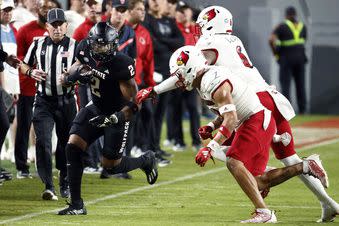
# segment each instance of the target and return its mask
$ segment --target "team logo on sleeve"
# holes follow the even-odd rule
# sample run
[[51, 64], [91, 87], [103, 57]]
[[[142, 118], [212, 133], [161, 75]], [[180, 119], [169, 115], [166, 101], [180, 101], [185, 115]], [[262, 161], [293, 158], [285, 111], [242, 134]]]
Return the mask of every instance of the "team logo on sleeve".
[[183, 51], [182, 51], [177, 59], [177, 65], [179, 66], [186, 65], [189, 58], [188, 51], [187, 53]]
[[216, 17], [216, 12], [214, 8], [210, 10], [203, 16], [203, 19], [208, 21], [208, 22], [214, 18]]

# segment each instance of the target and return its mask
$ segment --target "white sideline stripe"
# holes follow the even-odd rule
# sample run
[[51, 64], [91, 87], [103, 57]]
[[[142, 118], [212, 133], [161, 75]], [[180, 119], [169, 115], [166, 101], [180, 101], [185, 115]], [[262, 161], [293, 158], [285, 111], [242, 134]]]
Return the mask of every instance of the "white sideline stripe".
[[[148, 190], [162, 186], [171, 184], [191, 179], [197, 177], [203, 176], [225, 170], [225, 166], [211, 170], [188, 175], [178, 178], [174, 180], [157, 183], [157, 184], [140, 187], [126, 191], [102, 197], [102, 198], [95, 199], [84, 203], [88, 205], [95, 204], [99, 202], [135, 193], [141, 191]], [[1, 221], [0, 220], [0, 224], [4, 224], [18, 221], [31, 218], [45, 214], [56, 213], [63, 208], [59, 208], [57, 209], [49, 210], [37, 212], [16, 217]], [[322, 146], [339, 142], [339, 138], [334, 140], [326, 141], [315, 144], [309, 145], [298, 149], [298, 151], [303, 151]], [[275, 206], [278, 208], [303, 208], [305, 209], [318, 208], [320, 207], [300, 206]], [[252, 205], [238, 205], [246, 207]]]
[[[167, 185], [191, 179], [197, 177], [203, 176], [221, 171], [226, 169], [225, 167], [221, 167], [211, 170], [197, 173], [188, 175], [178, 178], [174, 180], [161, 182], [153, 185], [148, 185], [140, 187], [126, 191], [106, 196], [90, 201], [84, 203], [88, 205], [99, 203], [97, 202], [99, 202], [107, 200], [112, 199], [126, 195], [132, 194], [138, 192], [148, 190], [165, 185]], [[6, 220], [0, 221], [0, 224], [4, 224], [8, 223], [22, 220], [50, 213], [55, 213], [64, 208], [57, 208], [59, 209], [48, 210], [24, 215], [17, 217], [11, 218]]]

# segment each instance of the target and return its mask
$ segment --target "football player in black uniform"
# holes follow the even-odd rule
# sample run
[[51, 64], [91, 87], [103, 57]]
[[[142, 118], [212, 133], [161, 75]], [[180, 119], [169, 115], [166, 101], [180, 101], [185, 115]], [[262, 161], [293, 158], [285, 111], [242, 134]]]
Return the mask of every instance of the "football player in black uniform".
[[71, 195], [71, 202], [68, 207], [58, 212], [59, 215], [71, 215], [88, 214], [81, 198], [81, 181], [83, 170], [82, 159], [83, 151], [95, 140], [103, 135], [104, 141], [102, 165], [106, 169], [112, 174], [128, 172], [138, 168], [142, 169], [145, 173], [149, 184], [153, 184], [157, 181], [158, 174], [156, 161], [153, 152], [149, 152], [138, 158], [127, 157], [122, 155], [125, 148], [128, 135], [129, 121], [133, 115], [139, 110], [139, 106], [135, 104], [134, 99], [137, 92], [137, 87], [134, 79], [135, 71], [134, 60], [126, 55], [117, 51], [118, 43], [118, 34], [115, 28], [104, 22], [99, 22], [91, 29], [87, 38], [78, 44], [77, 51], [77, 60], [68, 72], [60, 76], [59, 80], [65, 86], [70, 85], [77, 81], [84, 83], [89, 82], [92, 96], [92, 103], [80, 110], [73, 122], [68, 143], [66, 149], [68, 177]]

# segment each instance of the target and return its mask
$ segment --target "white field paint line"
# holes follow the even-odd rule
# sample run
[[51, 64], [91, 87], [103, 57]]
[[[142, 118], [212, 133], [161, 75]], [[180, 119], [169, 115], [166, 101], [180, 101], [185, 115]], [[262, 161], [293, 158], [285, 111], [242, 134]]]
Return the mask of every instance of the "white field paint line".
[[[158, 184], [144, 186], [133, 189], [126, 191], [110, 195], [100, 198], [85, 202], [86, 205], [96, 204], [96, 203], [107, 200], [112, 199], [126, 195], [132, 194], [138, 192], [148, 190], [162, 186], [171, 184], [192, 179], [196, 177], [199, 177], [219, 172], [226, 169], [225, 167], [222, 167], [211, 170], [197, 173], [188, 175], [178, 178], [174, 180], [157, 183]], [[6, 220], [0, 221], [0, 224], [4, 224], [18, 221], [31, 218], [45, 214], [53, 213], [57, 213], [62, 208], [58, 208], [58, 209], [49, 210], [32, 213], [12, 218]]]
[[[174, 180], [162, 182], [153, 185], [149, 185], [133, 189], [123, 192], [102, 197], [102, 198], [95, 199], [91, 201], [85, 202], [85, 204], [89, 205], [93, 204], [110, 199], [113, 199], [121, 196], [130, 194], [135, 193], [140, 191], [149, 190], [160, 186], [167, 185], [191, 179], [197, 177], [203, 176], [225, 170], [225, 167], [222, 167], [203, 172], [195, 173], [197, 174], [192, 174], [181, 177]], [[0, 220], [0, 224], [4, 224], [18, 221], [31, 218], [45, 214], [54, 213], [62, 209], [56, 209], [37, 212], [20, 216], [1, 221]], [[306, 146], [302, 148], [299, 148], [298, 151], [303, 151], [322, 146], [339, 142], [339, 139], [334, 139], [336, 140], [332, 140]], [[294, 207], [288, 206], [285, 207], [288, 208], [292, 208]], [[298, 208], [303, 208], [299, 206]]]
[[324, 141], [318, 143], [307, 145], [303, 147], [297, 149], [297, 151], [302, 151], [311, 150], [311, 149], [319, 147], [328, 145], [333, 144], [339, 142], [339, 139], [338, 138], [336, 139]]

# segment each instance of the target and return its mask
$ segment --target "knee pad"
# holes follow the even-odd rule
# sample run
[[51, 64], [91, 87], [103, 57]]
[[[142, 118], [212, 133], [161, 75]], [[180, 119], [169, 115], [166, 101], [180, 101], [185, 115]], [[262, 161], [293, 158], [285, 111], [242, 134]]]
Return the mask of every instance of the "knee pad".
[[67, 143], [66, 148], [65, 146], [66, 157], [68, 162], [71, 161], [78, 160], [80, 159], [78, 158], [83, 156], [83, 150], [76, 145], [71, 143]]

